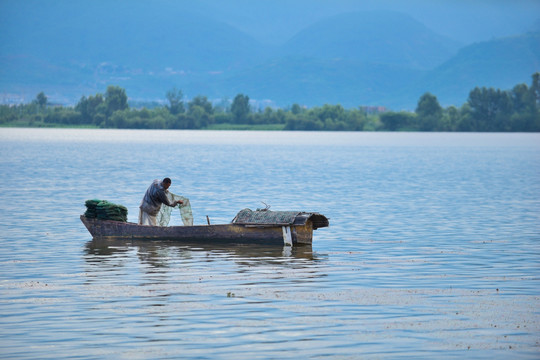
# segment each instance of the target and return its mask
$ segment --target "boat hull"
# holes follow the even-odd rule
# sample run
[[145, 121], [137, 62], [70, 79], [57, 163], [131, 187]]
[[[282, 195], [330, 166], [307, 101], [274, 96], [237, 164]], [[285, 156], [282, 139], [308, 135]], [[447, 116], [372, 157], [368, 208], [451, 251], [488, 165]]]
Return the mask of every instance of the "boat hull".
[[255, 226], [236, 224], [226, 224], [164, 227], [141, 225], [134, 223], [88, 218], [81, 214], [81, 220], [94, 239], [122, 239], [169, 240], [189, 242], [195, 242], [244, 243], [286, 245], [306, 245], [312, 243], [313, 226], [309, 220], [304, 225], [296, 226]]

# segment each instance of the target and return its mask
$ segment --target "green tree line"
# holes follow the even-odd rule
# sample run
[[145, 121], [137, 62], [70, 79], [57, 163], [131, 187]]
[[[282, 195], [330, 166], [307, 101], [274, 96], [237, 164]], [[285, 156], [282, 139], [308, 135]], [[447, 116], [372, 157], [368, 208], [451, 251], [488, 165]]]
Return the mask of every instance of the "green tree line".
[[105, 93], [82, 97], [74, 107], [51, 106], [45, 94], [41, 91], [32, 103], [13, 106], [0, 105], [0, 126], [82, 126], [108, 128], [167, 129], [260, 129], [350, 131], [429, 131], [540, 132], [540, 73], [534, 73], [531, 84], [518, 84], [511, 90], [477, 87], [470, 91], [467, 101], [460, 108], [453, 106], [443, 108], [434, 94], [426, 93], [421, 96], [414, 112], [400, 112], [388, 111], [369, 115], [364, 107], [345, 109], [340, 104], [308, 108], [295, 104], [286, 109], [275, 109], [267, 106], [264, 110], [252, 110], [248, 95], [238, 94], [230, 104], [225, 102], [215, 105], [205, 96], [199, 95], [185, 102], [182, 91], [175, 88], [166, 93], [167, 105], [150, 108], [134, 109], [130, 108], [125, 90], [117, 86], [109, 86]]

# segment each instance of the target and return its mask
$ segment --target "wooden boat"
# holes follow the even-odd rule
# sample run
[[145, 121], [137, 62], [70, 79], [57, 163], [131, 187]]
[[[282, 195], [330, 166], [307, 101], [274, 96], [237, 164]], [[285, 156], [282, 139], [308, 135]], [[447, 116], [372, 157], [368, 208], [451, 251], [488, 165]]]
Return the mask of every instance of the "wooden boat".
[[313, 230], [329, 226], [329, 221], [325, 216], [317, 213], [273, 211], [265, 210], [252, 211], [247, 208], [238, 213], [231, 223], [226, 224], [164, 227], [156, 226], [141, 225], [134, 223], [91, 218], [81, 215], [81, 220], [94, 239], [122, 239], [169, 240], [189, 242], [201, 242], [242, 243], [287, 245], [292, 246], [312, 243]]

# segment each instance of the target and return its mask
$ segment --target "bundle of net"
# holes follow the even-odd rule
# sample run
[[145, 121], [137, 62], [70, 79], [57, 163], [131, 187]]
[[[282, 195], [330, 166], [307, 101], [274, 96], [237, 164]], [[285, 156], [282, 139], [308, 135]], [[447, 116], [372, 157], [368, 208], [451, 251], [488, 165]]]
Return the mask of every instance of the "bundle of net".
[[85, 213], [86, 217], [96, 218], [104, 220], [111, 220], [118, 221], [127, 222], [127, 217], [128, 211], [126, 207], [103, 200], [93, 199], [95, 200], [87, 200], [85, 203], [87, 210]]
[[103, 200], [95, 199], [90, 199], [92, 200], [87, 200], [85, 201], [85, 205], [87, 209], [85, 213], [84, 212], [85, 217], [90, 218], [96, 218], [97, 216], [97, 204]]

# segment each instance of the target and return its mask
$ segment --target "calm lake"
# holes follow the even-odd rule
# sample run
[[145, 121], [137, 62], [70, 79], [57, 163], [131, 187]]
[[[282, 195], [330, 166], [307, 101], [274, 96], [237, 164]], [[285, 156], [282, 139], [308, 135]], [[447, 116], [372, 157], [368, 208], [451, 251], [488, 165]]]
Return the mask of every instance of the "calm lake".
[[[0, 129], [0, 359], [336, 359], [540, 359], [540, 134], [259, 132], [38, 129]], [[171, 192], [190, 198], [196, 224], [230, 222], [241, 208], [264, 208], [320, 212], [330, 218], [330, 227], [316, 230], [312, 247], [196, 246], [170, 242], [94, 242], [80, 220], [86, 199], [104, 199], [128, 207], [128, 221], [136, 221], [141, 197], [154, 178], [172, 177]], [[180, 214], [173, 211], [172, 224], [180, 224]]]

